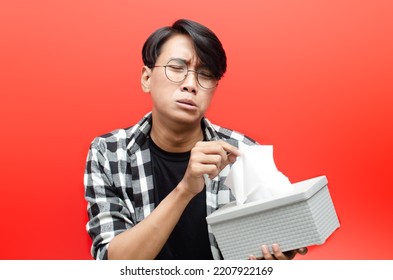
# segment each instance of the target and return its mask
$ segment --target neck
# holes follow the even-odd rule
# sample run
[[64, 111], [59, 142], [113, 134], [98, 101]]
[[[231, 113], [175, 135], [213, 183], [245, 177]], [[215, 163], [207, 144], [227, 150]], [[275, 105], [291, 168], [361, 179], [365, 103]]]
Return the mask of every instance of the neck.
[[200, 124], [194, 127], [192, 126], [177, 127], [175, 128], [168, 125], [162, 125], [159, 120], [153, 119], [153, 123], [150, 135], [156, 145], [162, 149], [168, 152], [186, 152], [191, 150], [195, 145], [199, 141], [203, 141], [203, 132]]

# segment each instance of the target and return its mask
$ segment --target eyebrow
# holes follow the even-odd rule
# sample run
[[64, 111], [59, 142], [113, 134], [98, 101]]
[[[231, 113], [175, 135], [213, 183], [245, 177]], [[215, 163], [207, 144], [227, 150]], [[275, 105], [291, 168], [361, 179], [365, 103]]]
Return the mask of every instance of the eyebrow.
[[[189, 60], [183, 58], [175, 57], [170, 57], [168, 61], [167, 62], [167, 63], [172, 60], [178, 60], [184, 62], [188, 67], [190, 64], [191, 59], [187, 59]], [[198, 63], [199, 61], [200, 63], [200, 59], [197, 60], [196, 69], [206, 68], [205, 69], [209, 70], [209, 68], [206, 64]]]
[[188, 65], [190, 64], [190, 59], [187, 60], [183, 58], [175, 57], [170, 57], [168, 61], [168, 62], [172, 60], [178, 60], [183, 62]]

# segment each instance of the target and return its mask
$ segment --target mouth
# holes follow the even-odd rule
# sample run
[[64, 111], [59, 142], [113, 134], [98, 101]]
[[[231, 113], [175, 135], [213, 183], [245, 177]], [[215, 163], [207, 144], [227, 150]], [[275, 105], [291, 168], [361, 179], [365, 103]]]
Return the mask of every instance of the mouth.
[[195, 103], [192, 100], [188, 99], [182, 99], [175, 101], [179, 104], [190, 107], [197, 107]]

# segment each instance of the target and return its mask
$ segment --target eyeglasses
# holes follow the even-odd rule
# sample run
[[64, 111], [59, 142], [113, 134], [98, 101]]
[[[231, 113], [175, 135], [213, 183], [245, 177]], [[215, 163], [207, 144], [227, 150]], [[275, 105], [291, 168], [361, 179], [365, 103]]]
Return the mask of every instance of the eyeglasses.
[[165, 67], [165, 74], [168, 79], [173, 82], [178, 83], [183, 82], [187, 77], [189, 72], [194, 72], [196, 75], [197, 81], [200, 86], [205, 89], [212, 89], [218, 85], [218, 81], [210, 71], [206, 69], [193, 70], [189, 70], [187, 64], [183, 60], [177, 59], [172, 59], [165, 65], [155, 65], [150, 68], [157, 67]]

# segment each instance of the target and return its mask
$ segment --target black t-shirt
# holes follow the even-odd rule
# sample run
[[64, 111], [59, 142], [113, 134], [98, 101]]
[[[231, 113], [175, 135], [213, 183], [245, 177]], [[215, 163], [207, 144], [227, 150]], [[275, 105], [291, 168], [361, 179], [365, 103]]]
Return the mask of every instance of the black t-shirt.
[[[156, 259], [189, 260], [204, 260], [213, 259], [209, 242], [206, 218], [206, 193], [205, 190], [195, 196], [190, 202], [184, 211], [168, 240], [156, 258]], [[155, 191], [155, 204], [158, 205], [177, 185], [183, 177], [187, 167], [190, 156], [190, 152], [180, 153], [170, 153], [160, 149], [149, 137], [149, 145], [151, 152], [151, 158]]]

